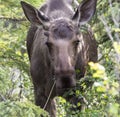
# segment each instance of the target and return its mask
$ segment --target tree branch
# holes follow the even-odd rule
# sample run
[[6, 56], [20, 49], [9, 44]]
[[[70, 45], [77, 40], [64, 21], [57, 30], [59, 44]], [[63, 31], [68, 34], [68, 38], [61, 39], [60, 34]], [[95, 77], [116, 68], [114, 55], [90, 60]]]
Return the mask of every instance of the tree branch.
[[107, 24], [107, 22], [104, 16], [103, 15], [98, 18], [101, 20], [105, 27], [107, 33], [112, 42], [114, 41], [113, 37], [112, 36], [110, 28]]
[[24, 18], [21, 19], [13, 18], [6, 17], [0, 16], [0, 20], [7, 20], [15, 22], [19, 22], [26, 21], [26, 19]]

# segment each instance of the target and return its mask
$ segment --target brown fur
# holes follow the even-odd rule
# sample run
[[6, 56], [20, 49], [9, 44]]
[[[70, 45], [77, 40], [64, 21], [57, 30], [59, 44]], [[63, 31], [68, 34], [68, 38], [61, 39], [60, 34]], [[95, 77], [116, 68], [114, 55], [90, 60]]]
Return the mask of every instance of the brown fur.
[[[50, 113], [51, 117], [55, 117], [56, 116], [55, 109], [56, 111], [55, 106], [54, 97], [58, 95], [62, 96], [67, 90], [76, 86], [76, 79], [79, 79], [78, 80], [82, 77], [84, 77], [86, 71], [86, 67], [89, 61], [97, 62], [97, 45], [95, 40], [93, 36], [90, 31], [83, 33], [79, 30], [79, 26], [78, 21], [80, 21], [78, 11], [76, 14], [71, 10], [71, 0], [67, 1], [61, 0], [49, 0], [46, 4], [42, 6], [41, 11], [45, 13], [44, 14], [47, 19], [47, 23], [44, 23], [45, 20], [40, 19], [42, 20], [39, 21], [38, 14], [40, 17], [44, 17], [43, 15], [39, 15], [39, 11], [35, 12], [31, 11], [32, 7], [30, 5], [26, 5], [28, 11], [28, 7], [31, 7], [30, 12], [31, 14], [30, 18], [28, 13], [24, 10], [26, 15], [27, 16], [29, 21], [33, 23], [34, 21], [32, 17], [36, 18], [37, 24], [41, 21], [40, 26], [42, 23], [43, 27], [38, 28], [36, 25], [32, 24], [28, 32], [27, 39], [27, 48], [30, 61], [30, 70], [34, 87], [36, 105], [38, 105], [43, 108], [45, 104], [49, 94], [54, 82], [56, 82], [55, 86], [46, 108], [45, 109]], [[80, 70], [80, 73], [77, 77], [75, 72], [76, 68]], [[92, 0], [92, 4], [96, 4], [96, 0]], [[85, 2], [83, 2], [83, 10], [85, 6]], [[45, 24], [49, 25], [46, 30]], [[87, 4], [90, 2], [86, 0]], [[34, 14], [38, 12], [37, 16]], [[81, 18], [83, 22], [84, 18]], [[75, 14], [73, 18], [72, 16]], [[50, 22], [48, 22], [49, 18]], [[37, 9], [32, 9], [35, 10]], [[71, 100], [73, 99], [68, 99]], [[24, 9], [24, 5], [23, 8]]]

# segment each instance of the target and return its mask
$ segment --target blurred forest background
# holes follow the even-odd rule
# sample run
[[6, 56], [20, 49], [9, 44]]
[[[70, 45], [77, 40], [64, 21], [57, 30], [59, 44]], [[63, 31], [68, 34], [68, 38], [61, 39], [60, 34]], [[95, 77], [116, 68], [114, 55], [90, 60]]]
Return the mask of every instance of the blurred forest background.
[[[66, 112], [69, 112], [69, 117], [120, 117], [120, 0], [98, 0], [97, 7], [97, 11], [93, 19], [89, 23], [92, 27], [98, 44], [99, 58], [98, 63], [89, 63], [89, 70], [92, 75], [88, 75], [78, 83], [86, 90], [84, 92], [80, 92], [80, 90], [76, 90], [76, 96], [83, 97], [86, 101], [86, 107], [84, 111], [75, 113], [74, 112], [74, 116], [72, 116], [73, 113], [69, 109], [70, 104], [66, 102], [63, 98], [56, 98], [57, 104], [57, 113], [58, 117], [66, 117]], [[0, 117], [39, 117], [40, 114], [42, 114], [46, 117], [48, 116], [46, 112], [34, 105], [34, 94], [29, 71], [29, 64], [28, 57], [26, 51], [26, 39], [25, 39], [30, 23], [26, 19], [21, 8], [20, 4], [20, 0], [0, 0]], [[45, 0], [23, 0], [28, 2], [38, 8]], [[91, 88], [87, 88], [84, 80], [88, 78], [95, 82]]]

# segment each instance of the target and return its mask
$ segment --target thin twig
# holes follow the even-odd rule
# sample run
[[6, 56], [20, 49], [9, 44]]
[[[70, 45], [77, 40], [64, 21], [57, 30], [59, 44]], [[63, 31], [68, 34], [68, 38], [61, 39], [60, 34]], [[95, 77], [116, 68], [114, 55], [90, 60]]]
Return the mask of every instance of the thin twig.
[[4, 102], [5, 100], [6, 102], [6, 99], [0, 92], [0, 96]]
[[56, 81], [54, 81], [53, 85], [50, 92], [46, 102], [43, 108], [44, 109], [45, 109], [50, 99], [51, 94], [52, 94], [54, 87], [56, 83]]

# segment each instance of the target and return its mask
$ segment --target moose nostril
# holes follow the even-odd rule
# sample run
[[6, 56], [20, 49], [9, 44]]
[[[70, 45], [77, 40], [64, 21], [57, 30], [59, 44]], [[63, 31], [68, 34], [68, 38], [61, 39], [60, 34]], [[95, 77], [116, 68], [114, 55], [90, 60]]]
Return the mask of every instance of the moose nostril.
[[65, 75], [61, 76], [61, 79], [65, 79], [67, 82], [70, 78], [70, 76], [63, 76]]
[[74, 77], [70, 76], [62, 76], [60, 77], [62, 84], [62, 88], [66, 88], [75, 87], [76, 84], [75, 81]]

